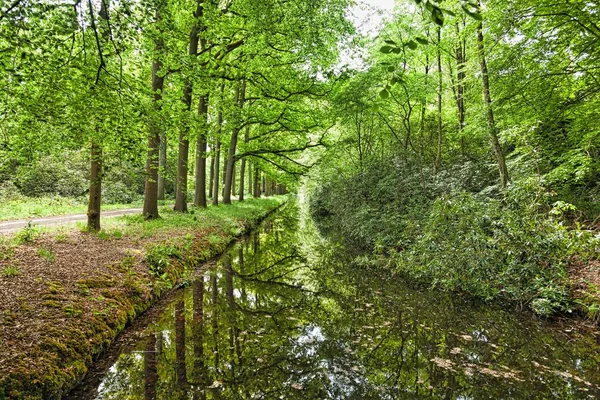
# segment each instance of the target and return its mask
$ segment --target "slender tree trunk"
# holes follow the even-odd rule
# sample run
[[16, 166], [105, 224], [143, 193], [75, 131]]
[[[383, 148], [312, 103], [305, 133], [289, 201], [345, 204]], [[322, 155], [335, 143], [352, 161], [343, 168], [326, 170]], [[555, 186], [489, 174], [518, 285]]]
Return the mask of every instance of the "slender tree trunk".
[[228, 159], [227, 160], [228, 154], [228, 152], [225, 152], [226, 148], [223, 148], [223, 142], [222, 144], [222, 153], [223, 159], [222, 163], [221, 182], [222, 187], [221, 190], [221, 195], [222, 199], [224, 196], [225, 188], [224, 190], [225, 184], [227, 167]]
[[237, 184], [237, 164], [234, 163], [232, 176], [231, 189], [231, 195], [233, 196], [237, 196], [237, 192], [236, 188]]
[[221, 110], [219, 110], [218, 115], [218, 131], [216, 140], [215, 155], [215, 163], [212, 192], [213, 194], [212, 204], [216, 206], [219, 204], [219, 194], [220, 172], [220, 163], [221, 145], [220, 136], [221, 138], [223, 119], [223, 114]]
[[102, 175], [102, 161], [103, 157], [102, 152], [102, 146], [95, 141], [93, 141], [91, 145], [90, 185], [87, 218], [88, 216], [87, 229], [91, 231], [99, 231], [101, 228], [100, 224], [101, 210], [101, 197]]
[[502, 148], [499, 142], [494, 116], [491, 96], [490, 91], [489, 78], [485, 54], [483, 33], [482, 28], [482, 23], [479, 23], [477, 29], [477, 37], [479, 54], [482, 77], [482, 83], [483, 97], [485, 102], [487, 115], [488, 129], [493, 150], [495, 154], [499, 171], [500, 178], [502, 189], [506, 188], [510, 180]]
[[[189, 141], [188, 137], [189, 133], [189, 126], [187, 121], [181, 123], [179, 138], [178, 153], [177, 174], [176, 199], [174, 209], [176, 211], [183, 212], [187, 212], [187, 198], [188, 182], [187, 182], [189, 155]], [[189, 113], [191, 106], [192, 87], [190, 83], [186, 82], [184, 89], [183, 102], [185, 105], [185, 112]]]
[[[189, 126], [188, 119], [185, 117], [181, 124], [179, 136], [179, 146], [177, 170], [177, 181], [176, 200], [174, 210], [181, 212], [187, 212], [187, 196], [188, 184], [187, 179], [188, 173], [189, 151]], [[188, 115], [191, 109], [193, 86], [190, 78], [187, 75], [185, 78], [182, 99], [184, 106], [184, 112]], [[188, 54], [191, 56], [196, 56], [198, 51], [200, 27], [197, 21], [192, 27], [189, 38], [189, 49]], [[202, 6], [203, 0], [198, 0], [196, 11], [193, 16], [198, 19], [202, 16]]]
[[441, 164], [443, 137], [442, 112], [442, 101], [443, 79], [442, 73], [441, 52], [441, 27], [438, 27], [437, 36], [438, 41], [437, 52], [438, 83], [438, 107], [437, 124], [438, 136], [436, 156], [435, 165], [435, 172], [439, 171]]
[[209, 179], [208, 194], [211, 199], [213, 198], [214, 175], [215, 163], [215, 145], [216, 141], [212, 141], [214, 142], [211, 145], [211, 149], [212, 151], [210, 167], [209, 175]]
[[194, 205], [200, 207], [207, 207], [206, 184], [206, 161], [207, 139], [207, 123], [208, 101], [208, 94], [200, 98], [198, 113], [203, 123], [203, 131], [199, 133], [197, 141], [196, 162], [195, 196]]
[[158, 194], [157, 196], [158, 200], [165, 200], [165, 181], [167, 157], [167, 142], [165, 130], [161, 128], [160, 138], [159, 161], [158, 187]]
[[227, 161], [227, 165], [224, 189], [224, 195], [223, 202], [226, 204], [231, 204], [231, 197], [235, 160], [236, 150], [239, 132], [240, 131], [239, 124], [240, 124], [241, 112], [245, 99], [245, 93], [246, 85], [245, 81], [242, 81], [236, 90], [236, 105], [238, 109], [237, 111], [238, 115], [235, 122], [236, 124], [232, 131]]
[[258, 166], [254, 165], [254, 192], [253, 197], [256, 198], [260, 198], [260, 170], [256, 167]]
[[[160, 31], [155, 43], [155, 51], [156, 57], [153, 62], [152, 75], [152, 89], [154, 94], [153, 101], [153, 114], [150, 119], [150, 123], [148, 139], [148, 149], [146, 161], [146, 173], [143, 212], [144, 218], [149, 219], [154, 219], [159, 218], [158, 205], [158, 188], [159, 156], [161, 143], [160, 138], [163, 133], [162, 125], [160, 121], [162, 108], [162, 96], [164, 85], [164, 77], [159, 73], [162, 66], [162, 62], [160, 56], [164, 50], [164, 42]], [[156, 13], [157, 22], [161, 20], [161, 9], [159, 8]]]
[[[239, 202], [244, 201], [245, 191], [245, 181], [246, 159], [245, 157], [241, 159], [240, 170], [240, 179], [239, 196], [238, 200], [241, 201]], [[249, 142], [249, 127], [246, 127], [244, 137], [244, 142], [247, 143]]]
[[253, 193], [253, 177], [252, 170], [253, 172], [252, 165], [252, 164], [250, 160], [247, 161], [248, 169], [247, 176], [248, 174], [248, 191], [249, 195], [252, 195]]
[[466, 75], [465, 71], [466, 59], [466, 43], [461, 37], [460, 29], [457, 21], [456, 30], [458, 41], [456, 48], [457, 73], [456, 94], [456, 98], [458, 117], [458, 131], [460, 140], [462, 157], [466, 157], [466, 146], [464, 134], [465, 120], [465, 105], [464, 101], [465, 81]]

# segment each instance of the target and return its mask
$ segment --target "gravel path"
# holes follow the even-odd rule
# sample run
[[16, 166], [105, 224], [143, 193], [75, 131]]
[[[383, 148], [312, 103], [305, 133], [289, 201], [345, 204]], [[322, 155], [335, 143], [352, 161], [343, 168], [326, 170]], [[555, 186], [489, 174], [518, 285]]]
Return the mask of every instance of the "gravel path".
[[[73, 215], [65, 215], [49, 217], [34, 218], [0, 222], [0, 234], [12, 233], [20, 230], [27, 226], [30, 221], [35, 226], [45, 226], [64, 225], [80, 221], [87, 221], [87, 214], [75, 214]], [[103, 211], [101, 216], [102, 218], [109, 217], [116, 217], [124, 215], [137, 214], [142, 212], [142, 208], [131, 208], [125, 209], [107, 211]]]

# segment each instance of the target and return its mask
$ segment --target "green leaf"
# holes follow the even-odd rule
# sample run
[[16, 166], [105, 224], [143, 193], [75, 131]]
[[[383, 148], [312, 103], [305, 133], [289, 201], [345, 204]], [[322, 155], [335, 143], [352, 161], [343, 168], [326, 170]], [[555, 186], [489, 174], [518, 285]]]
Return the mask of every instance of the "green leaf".
[[440, 26], [443, 26], [444, 22], [444, 18], [442, 13], [440, 9], [436, 8], [432, 11], [431, 18], [434, 23]]
[[394, 72], [396, 68], [395, 66], [391, 65], [389, 67], [388, 65], [387, 71], [390, 72]]
[[478, 21], [482, 21], [483, 17], [482, 16], [479, 12], [473, 12], [463, 7], [465, 13], [474, 19]]
[[390, 97], [390, 93], [389, 92], [387, 89], [382, 89], [384, 90], [380, 91], [379, 96], [384, 100], [389, 98]]
[[390, 45], [396, 46], [398, 44], [395, 41], [388, 39], [384, 41], [386, 43]]
[[476, 4], [468, 3], [464, 3], [461, 5], [464, 12], [471, 17], [479, 21], [482, 21], [482, 16]]
[[395, 76], [390, 80], [390, 84], [392, 85], [401, 84], [399, 83], [404, 83], [404, 81], [401, 77], [397, 76]]
[[414, 50], [418, 47], [418, 44], [414, 41], [412, 40], [408, 42], [407, 41], [406, 45], [409, 49]]
[[453, 11], [446, 9], [441, 9], [443, 13], [443, 14], [455, 17], [456, 15]]
[[387, 54], [391, 53], [394, 49], [394, 47], [387, 45], [380, 48], [380, 52]]
[[419, 43], [423, 45], [427, 45], [428, 43], [427, 39], [421, 37], [418, 37], [414, 39]]

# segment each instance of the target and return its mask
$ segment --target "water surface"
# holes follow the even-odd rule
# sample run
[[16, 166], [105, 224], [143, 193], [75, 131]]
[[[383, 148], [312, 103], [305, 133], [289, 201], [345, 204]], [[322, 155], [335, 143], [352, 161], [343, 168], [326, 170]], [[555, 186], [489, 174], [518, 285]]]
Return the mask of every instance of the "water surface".
[[217, 262], [217, 266], [173, 296], [151, 323], [130, 335], [129, 343], [99, 379], [86, 382], [94, 389], [78, 396], [100, 399], [408, 399], [422, 398], [473, 399], [600, 398], [600, 348], [592, 333], [578, 334], [546, 324], [530, 315], [470, 301], [455, 295], [439, 293], [412, 287], [386, 271], [356, 266], [343, 248], [319, 237], [311, 222], [296, 204], [291, 204], [263, 224], [258, 231], [234, 247]]

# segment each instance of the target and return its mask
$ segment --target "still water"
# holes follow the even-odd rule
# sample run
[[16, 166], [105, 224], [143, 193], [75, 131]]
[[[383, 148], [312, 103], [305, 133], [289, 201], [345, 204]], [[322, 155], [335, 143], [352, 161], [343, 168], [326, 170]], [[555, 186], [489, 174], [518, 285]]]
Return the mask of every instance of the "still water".
[[215, 267], [175, 294], [147, 325], [139, 328], [123, 351], [111, 361], [102, 374], [86, 383], [91, 390], [79, 392], [78, 398], [109, 399], [402, 399], [429, 398], [462, 399], [571, 399], [600, 398], [600, 347], [591, 332], [579, 334], [563, 327], [550, 326], [530, 315], [470, 301], [455, 295], [434, 292], [412, 287], [386, 271], [356, 266], [343, 248], [320, 237], [311, 221], [296, 203], [291, 203], [264, 223], [255, 233], [235, 246], [217, 262]]

